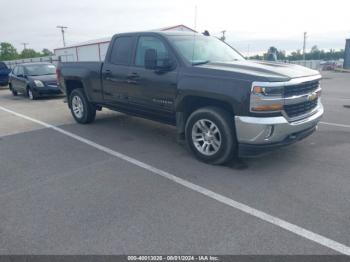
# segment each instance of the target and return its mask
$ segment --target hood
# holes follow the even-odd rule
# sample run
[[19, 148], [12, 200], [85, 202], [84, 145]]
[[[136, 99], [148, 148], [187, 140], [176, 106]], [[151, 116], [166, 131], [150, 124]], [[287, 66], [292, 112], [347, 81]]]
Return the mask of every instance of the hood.
[[52, 83], [57, 82], [56, 76], [54, 73], [53, 75], [49, 75], [33, 76], [28, 76], [28, 79], [32, 81], [37, 80], [39, 80], [45, 83]]
[[293, 78], [305, 77], [309, 76], [318, 75], [319, 72], [302, 66], [291, 64], [277, 62], [257, 61], [253, 61], [246, 60], [242, 61], [237, 61], [226, 63], [215, 63], [215, 62], [202, 65], [198, 66], [204, 68], [208, 68], [226, 71], [231, 72], [240, 73], [253, 76], [257, 76], [260, 78], [264, 78], [268, 81], [274, 82], [277, 81], [288, 81]]

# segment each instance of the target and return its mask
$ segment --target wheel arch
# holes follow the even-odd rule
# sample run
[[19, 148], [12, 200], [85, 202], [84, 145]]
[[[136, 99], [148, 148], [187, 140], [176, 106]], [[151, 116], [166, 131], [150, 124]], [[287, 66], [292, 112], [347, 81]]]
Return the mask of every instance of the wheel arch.
[[[70, 95], [74, 89], [79, 89], [77, 88], [84, 90], [84, 85], [82, 81], [83, 80], [77, 79], [68, 79], [66, 80], [65, 81], [65, 85], [66, 95], [69, 101], [69, 99]], [[70, 103], [68, 103], [68, 106], [71, 107]]]
[[198, 109], [201, 108], [210, 106], [220, 108], [226, 111], [233, 116], [235, 115], [234, 109], [232, 104], [225, 99], [217, 98], [212, 98], [203, 96], [189, 95], [181, 100], [177, 105], [176, 110], [176, 125], [178, 134], [184, 134], [185, 131], [185, 127], [187, 120], [192, 113]]

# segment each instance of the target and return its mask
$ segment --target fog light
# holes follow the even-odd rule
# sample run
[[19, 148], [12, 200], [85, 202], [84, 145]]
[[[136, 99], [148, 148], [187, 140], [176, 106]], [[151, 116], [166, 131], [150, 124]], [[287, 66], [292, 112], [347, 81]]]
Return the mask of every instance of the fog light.
[[265, 129], [264, 135], [264, 139], [267, 140], [273, 135], [274, 130], [274, 126], [272, 125], [268, 125]]

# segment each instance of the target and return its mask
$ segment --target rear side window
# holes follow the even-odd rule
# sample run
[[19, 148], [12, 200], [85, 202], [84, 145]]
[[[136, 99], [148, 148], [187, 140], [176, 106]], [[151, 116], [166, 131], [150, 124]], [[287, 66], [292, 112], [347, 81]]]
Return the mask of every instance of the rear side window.
[[4, 69], [8, 69], [5, 63], [1, 62], [0, 63], [0, 70]]
[[121, 65], [129, 65], [131, 61], [133, 48], [134, 38], [132, 37], [118, 37], [114, 42], [110, 59], [110, 62], [114, 64]]

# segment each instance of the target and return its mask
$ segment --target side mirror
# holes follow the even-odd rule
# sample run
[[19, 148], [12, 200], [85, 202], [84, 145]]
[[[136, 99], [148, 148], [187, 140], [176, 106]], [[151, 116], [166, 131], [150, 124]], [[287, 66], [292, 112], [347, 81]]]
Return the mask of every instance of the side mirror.
[[157, 53], [155, 49], [147, 49], [145, 52], [144, 64], [146, 69], [152, 69], [152, 70], [157, 68]]

